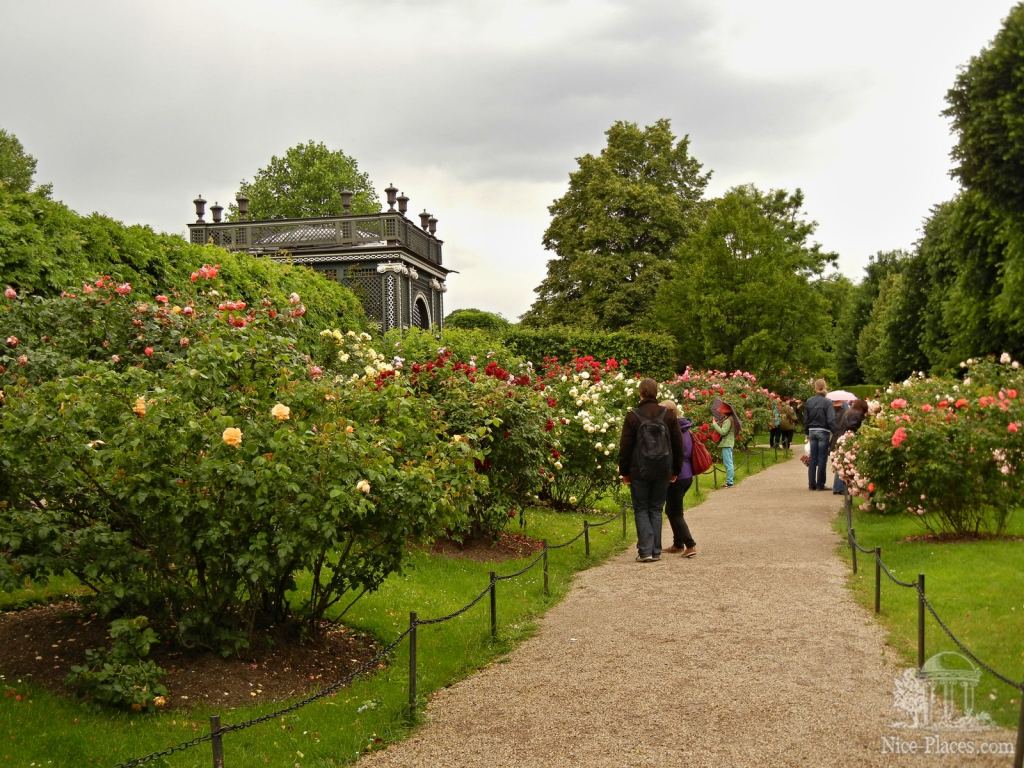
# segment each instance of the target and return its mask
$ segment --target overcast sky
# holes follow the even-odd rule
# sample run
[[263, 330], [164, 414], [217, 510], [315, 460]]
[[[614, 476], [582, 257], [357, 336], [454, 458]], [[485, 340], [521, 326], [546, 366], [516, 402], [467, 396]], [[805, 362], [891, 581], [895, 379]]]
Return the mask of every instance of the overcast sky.
[[713, 173], [709, 194], [716, 195], [738, 184], [804, 190], [806, 217], [818, 222], [817, 241], [840, 256], [840, 271], [858, 281], [871, 253], [912, 246], [931, 207], [956, 193], [949, 174], [952, 137], [941, 111], [958, 69], [990, 42], [1013, 3], [988, 0], [862, 0], [858, 3], [745, 0], [282, 0], [139, 2], [132, 0], [0, 0], [0, 127], [16, 134], [38, 163], [36, 182], [52, 182], [55, 196], [81, 213], [95, 212], [179, 234], [193, 218], [196, 193], [226, 206], [244, 180], [291, 146], [312, 139], [354, 156], [380, 192], [392, 182], [409, 196], [411, 212], [427, 209], [438, 217], [446, 265], [460, 273], [450, 277], [445, 310], [478, 306], [514, 319], [529, 307], [551, 256], [540, 246], [550, 203], [564, 193], [578, 156], [602, 151], [608, 126], [620, 119], [646, 125], [668, 117], [677, 136], [689, 135], [691, 154]]

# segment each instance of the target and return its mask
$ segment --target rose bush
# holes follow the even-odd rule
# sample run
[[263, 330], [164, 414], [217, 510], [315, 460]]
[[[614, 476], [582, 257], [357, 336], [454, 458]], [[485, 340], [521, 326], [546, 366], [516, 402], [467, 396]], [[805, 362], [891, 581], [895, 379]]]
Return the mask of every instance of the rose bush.
[[[83, 309], [93, 298], [68, 297], [35, 304], [52, 323], [24, 333], [36, 343], [5, 348], [0, 379], [3, 390], [0, 505], [0, 579], [9, 587], [25, 578], [69, 571], [95, 590], [99, 607], [111, 615], [141, 614], [178, 642], [230, 652], [250, 641], [258, 628], [289, 620], [311, 627], [344, 597], [373, 589], [399, 565], [406, 544], [462, 523], [480, 482], [472, 466], [481, 453], [471, 444], [450, 441], [432, 403], [378, 377], [329, 375], [299, 349], [292, 329], [302, 322], [301, 304], [248, 306], [197, 297], [189, 314], [157, 301], [143, 311], [127, 292], [114, 291], [94, 306], [101, 320]], [[308, 571], [311, 585], [298, 595], [296, 574]], [[49, 360], [46, 375], [35, 374], [35, 362]], [[28, 356], [26, 366], [11, 360], [15, 351]], [[105, 329], [89, 335], [81, 327]]]
[[1005, 354], [998, 360], [991, 358], [966, 361], [963, 365], [964, 379], [926, 377], [920, 374], [887, 389], [884, 400], [873, 405], [874, 416], [855, 434], [841, 437], [832, 464], [854, 494], [866, 498], [866, 508], [888, 513], [911, 513], [933, 532], [961, 535], [998, 534], [1004, 530], [1009, 513], [1018, 505], [1023, 485], [1017, 471], [1024, 456], [1024, 404], [1019, 393], [1024, 393], [1024, 376], [1018, 363]]

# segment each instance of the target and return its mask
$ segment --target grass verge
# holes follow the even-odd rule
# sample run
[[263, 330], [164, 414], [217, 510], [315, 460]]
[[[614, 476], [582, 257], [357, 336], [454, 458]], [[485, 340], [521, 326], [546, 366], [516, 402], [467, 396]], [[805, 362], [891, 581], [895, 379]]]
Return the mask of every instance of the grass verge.
[[[952, 632], [981, 660], [1012, 680], [1024, 680], [1024, 539], [1024, 516], [1019, 511], [1013, 516], [1004, 539], [943, 542], [912, 540], [926, 532], [919, 522], [910, 517], [873, 514], [854, 509], [853, 522], [858, 542], [865, 548], [882, 547], [882, 559], [899, 580], [914, 582], [920, 572], [926, 575], [926, 597]], [[883, 571], [881, 575], [881, 612], [877, 618], [888, 629], [890, 643], [911, 667], [917, 664], [917, 590], [901, 587], [890, 581]], [[985, 671], [976, 690], [976, 711], [987, 712], [1001, 725], [1016, 727], [1020, 712], [1020, 693]], [[850, 573], [849, 582], [859, 602], [873, 612], [875, 576], [874, 556], [858, 553], [858, 574]], [[942, 651], [961, 651], [926, 610], [925, 631], [925, 660]], [[845, 513], [838, 516], [834, 526], [843, 538], [842, 556], [850, 563], [850, 548], [845, 545], [846, 529]]]

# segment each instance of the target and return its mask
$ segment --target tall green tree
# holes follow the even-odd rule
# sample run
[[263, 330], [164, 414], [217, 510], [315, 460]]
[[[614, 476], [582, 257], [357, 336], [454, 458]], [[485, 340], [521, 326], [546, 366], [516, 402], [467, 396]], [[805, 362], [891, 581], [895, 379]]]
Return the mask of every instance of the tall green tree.
[[864, 276], [854, 289], [847, 304], [842, 309], [836, 320], [835, 355], [835, 366], [839, 382], [845, 384], [884, 383], [873, 379], [863, 371], [858, 361], [858, 350], [860, 334], [869, 321], [874, 303], [878, 296], [881, 285], [891, 273], [901, 270], [910, 254], [901, 250], [878, 252], [870, 257]]
[[[32, 187], [37, 164], [36, 159], [25, 151], [19, 139], [12, 133], [0, 128], [0, 185], [12, 192], [28, 193]], [[41, 185], [35, 191], [47, 197], [50, 193], [51, 185]]]
[[616, 122], [606, 131], [607, 145], [598, 156], [587, 154], [578, 159], [578, 169], [570, 174], [568, 191], [548, 208], [552, 218], [543, 238], [544, 247], [556, 255], [548, 263], [547, 275], [536, 291], [537, 299], [523, 318], [524, 324], [538, 326], [561, 324], [611, 329], [649, 327], [654, 310], [653, 302], [658, 285], [671, 273], [672, 251], [698, 227], [703, 214], [702, 198], [709, 176], [689, 153], [689, 137], [677, 139], [667, 118], [643, 128], [629, 122]]
[[820, 371], [827, 363], [826, 348], [831, 331], [830, 306], [823, 291], [812, 285], [837, 258], [810, 240], [816, 225], [802, 218], [802, 192], [772, 191], [765, 193], [750, 185], [733, 188], [714, 203], [700, 228], [676, 248], [676, 268], [671, 280], [665, 283], [658, 294], [658, 316], [664, 329], [675, 336], [681, 355], [680, 365], [726, 369], [743, 368], [764, 379], [774, 373], [797, 365]]
[[[281, 157], [273, 156], [267, 166], [257, 171], [252, 182], [241, 181], [240, 192], [249, 198], [249, 216], [256, 219], [297, 218], [338, 215], [342, 212], [341, 191], [353, 191], [352, 212], [365, 214], [379, 212], [380, 206], [379, 199], [367, 174], [359, 170], [357, 161], [340, 150], [330, 150], [323, 143], [310, 141], [289, 148]], [[236, 203], [229, 205], [229, 218], [237, 220], [238, 214]]]

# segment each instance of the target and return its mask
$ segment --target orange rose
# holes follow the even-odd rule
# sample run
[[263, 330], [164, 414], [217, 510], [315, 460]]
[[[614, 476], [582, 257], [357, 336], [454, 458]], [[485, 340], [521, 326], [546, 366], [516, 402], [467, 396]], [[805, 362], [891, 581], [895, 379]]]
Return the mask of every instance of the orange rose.
[[224, 430], [222, 434], [222, 439], [224, 443], [230, 446], [236, 447], [242, 443], [242, 432], [239, 428], [233, 427], [229, 427]]

